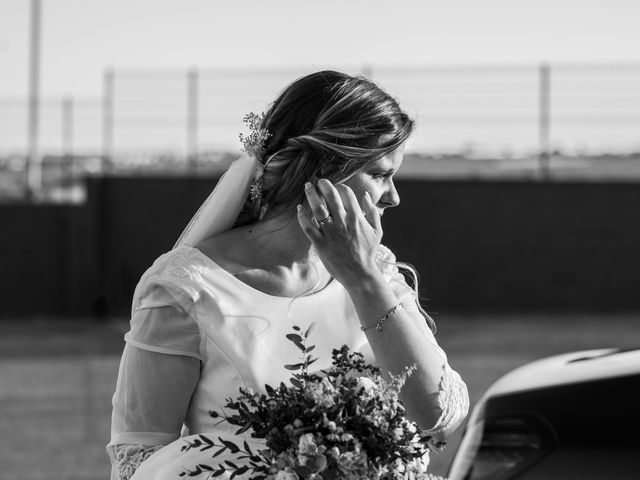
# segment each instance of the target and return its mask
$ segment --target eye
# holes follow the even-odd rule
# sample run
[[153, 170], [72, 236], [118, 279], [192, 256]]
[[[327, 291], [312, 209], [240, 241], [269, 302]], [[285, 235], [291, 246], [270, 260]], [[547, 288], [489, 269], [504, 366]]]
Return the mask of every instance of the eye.
[[376, 180], [385, 180], [389, 178], [393, 175], [393, 171], [377, 171], [372, 174], [372, 177]]

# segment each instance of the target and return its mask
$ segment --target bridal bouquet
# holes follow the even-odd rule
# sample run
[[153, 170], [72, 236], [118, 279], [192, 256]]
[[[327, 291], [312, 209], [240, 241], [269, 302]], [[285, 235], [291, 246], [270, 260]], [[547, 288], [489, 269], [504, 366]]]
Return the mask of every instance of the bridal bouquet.
[[[350, 480], [396, 480], [400, 479], [423, 480], [435, 478], [426, 473], [428, 458], [428, 438], [421, 435], [416, 425], [405, 418], [405, 409], [397, 395], [413, 369], [409, 368], [400, 375], [384, 379], [379, 368], [365, 363], [361, 354], [351, 351], [345, 346], [332, 352], [332, 367], [318, 374], [309, 373], [309, 366], [317, 360], [310, 355], [315, 346], [306, 346], [311, 327], [302, 334], [300, 327], [294, 326], [294, 332], [286, 336], [302, 353], [300, 363], [284, 366], [293, 373], [289, 385], [282, 383], [275, 388], [265, 384], [266, 393], [257, 393], [241, 387], [238, 399], [229, 399], [224, 407], [235, 413], [222, 415], [214, 411], [209, 414], [238, 427], [237, 434], [250, 431], [253, 438], [266, 439], [266, 449], [256, 451], [245, 441], [242, 446], [223, 438], [213, 439], [202, 434], [184, 446], [183, 450], [193, 449], [212, 450], [212, 464], [197, 464], [193, 470], [182, 472], [182, 476], [195, 476], [205, 473], [212, 477], [229, 473], [231, 478], [245, 474], [253, 480], [321, 480], [343, 479]], [[229, 460], [216, 464], [215, 458], [225, 452], [231, 453], [238, 462]]]

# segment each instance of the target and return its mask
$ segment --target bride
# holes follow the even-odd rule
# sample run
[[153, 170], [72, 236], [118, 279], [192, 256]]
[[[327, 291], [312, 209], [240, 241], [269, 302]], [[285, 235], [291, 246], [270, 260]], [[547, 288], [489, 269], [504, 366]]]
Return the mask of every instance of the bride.
[[417, 300], [417, 282], [410, 288], [399, 268], [415, 273], [408, 267], [397, 263], [394, 254], [381, 244], [383, 211], [400, 203], [393, 179], [402, 162], [405, 143], [415, 125], [394, 99], [369, 80], [332, 71], [322, 71], [300, 78], [285, 89], [267, 111], [245, 144], [246, 154], [232, 164], [171, 251], [159, 257], [143, 275], [134, 294], [130, 331], [126, 335], [113, 402], [111, 440], [107, 448], [112, 464], [111, 480], [177, 479], [185, 469], [201, 462], [196, 451], [181, 452], [185, 436], [203, 433], [234, 439], [229, 425], [217, 423], [207, 412], [221, 409], [227, 398], [237, 396], [241, 385], [261, 392], [265, 384], [276, 385], [290, 376], [284, 365], [297, 361], [298, 351], [284, 338], [294, 324], [304, 327], [316, 323], [311, 340], [320, 359], [315, 364], [319, 370], [331, 365], [330, 350], [345, 344], [386, 372], [397, 373], [413, 363], [418, 367], [401, 392], [410, 419], [432, 434], [434, 448], [460, 424], [468, 411], [467, 389], [433, 336], [434, 325]]

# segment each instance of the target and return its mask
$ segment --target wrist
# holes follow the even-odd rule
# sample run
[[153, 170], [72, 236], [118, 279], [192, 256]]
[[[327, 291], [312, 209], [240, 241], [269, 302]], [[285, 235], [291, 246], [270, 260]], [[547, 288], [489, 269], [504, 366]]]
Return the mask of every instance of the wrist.
[[379, 294], [381, 290], [389, 287], [384, 277], [380, 271], [376, 269], [375, 271], [365, 273], [358, 276], [356, 280], [350, 282], [346, 288], [351, 296], [365, 296], [373, 294]]

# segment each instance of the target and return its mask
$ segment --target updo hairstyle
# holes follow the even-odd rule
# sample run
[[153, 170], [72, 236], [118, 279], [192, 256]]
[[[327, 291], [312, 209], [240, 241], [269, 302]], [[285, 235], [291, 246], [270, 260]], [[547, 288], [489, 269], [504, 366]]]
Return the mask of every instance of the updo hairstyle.
[[335, 183], [344, 181], [360, 169], [397, 149], [412, 133], [415, 123], [401, 109], [397, 101], [373, 82], [363, 77], [349, 75], [334, 71], [321, 71], [300, 78], [287, 87], [278, 97], [266, 112], [261, 127], [271, 133], [264, 146], [264, 155], [260, 160], [265, 167], [262, 179], [262, 198], [256, 201], [248, 200], [235, 226], [255, 223], [260, 217], [260, 210], [269, 215], [274, 215], [296, 206], [304, 200], [304, 184], [308, 181], [315, 184], [319, 178], [325, 178]]

